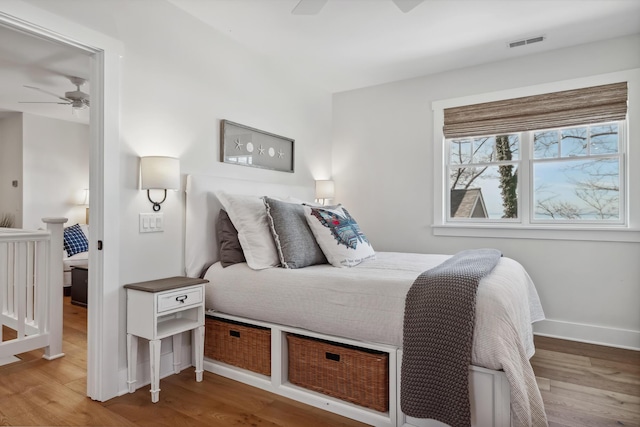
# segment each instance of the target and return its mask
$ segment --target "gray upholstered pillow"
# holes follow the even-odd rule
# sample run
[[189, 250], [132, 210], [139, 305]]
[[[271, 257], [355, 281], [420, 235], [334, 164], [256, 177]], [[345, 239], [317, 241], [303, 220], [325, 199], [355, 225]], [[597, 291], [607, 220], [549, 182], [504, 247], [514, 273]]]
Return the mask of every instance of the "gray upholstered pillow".
[[318, 264], [326, 264], [327, 260], [319, 246], [304, 216], [303, 205], [284, 202], [264, 197], [267, 216], [276, 245], [282, 266], [292, 269]]
[[238, 233], [225, 210], [221, 209], [218, 216], [217, 223], [217, 233], [219, 245], [220, 262], [223, 267], [227, 267], [234, 264], [241, 263], [246, 261], [241, 245], [238, 238]]

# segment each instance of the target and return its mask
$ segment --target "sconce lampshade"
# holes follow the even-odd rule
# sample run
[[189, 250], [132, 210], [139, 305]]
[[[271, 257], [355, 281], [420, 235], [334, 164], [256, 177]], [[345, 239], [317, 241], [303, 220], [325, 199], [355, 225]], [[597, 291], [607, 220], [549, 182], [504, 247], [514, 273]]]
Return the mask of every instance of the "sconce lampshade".
[[82, 189], [84, 190], [79, 190], [77, 193], [76, 201], [76, 205], [81, 206], [88, 206], [89, 204], [89, 189]]
[[178, 190], [180, 186], [180, 170], [179, 159], [170, 157], [153, 156], [142, 157], [140, 161], [141, 173], [141, 189], [146, 190], [152, 189], [173, 190]]
[[316, 183], [316, 189], [315, 193], [316, 199], [332, 199], [334, 196], [334, 192], [335, 188], [334, 185], [334, 181], [330, 180], [317, 180]]

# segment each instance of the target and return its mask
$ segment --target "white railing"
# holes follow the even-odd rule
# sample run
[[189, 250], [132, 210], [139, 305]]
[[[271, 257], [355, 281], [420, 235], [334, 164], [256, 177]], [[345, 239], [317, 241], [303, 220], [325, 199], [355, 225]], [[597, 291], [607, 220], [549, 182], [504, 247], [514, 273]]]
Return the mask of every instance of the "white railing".
[[[62, 347], [63, 274], [63, 226], [67, 218], [44, 218], [43, 222], [47, 223], [47, 230], [30, 231], [26, 230], [0, 228], [0, 359], [41, 348], [45, 348], [43, 357], [50, 360], [63, 356]], [[11, 337], [5, 341], [2, 338], [4, 327], [12, 329]]]

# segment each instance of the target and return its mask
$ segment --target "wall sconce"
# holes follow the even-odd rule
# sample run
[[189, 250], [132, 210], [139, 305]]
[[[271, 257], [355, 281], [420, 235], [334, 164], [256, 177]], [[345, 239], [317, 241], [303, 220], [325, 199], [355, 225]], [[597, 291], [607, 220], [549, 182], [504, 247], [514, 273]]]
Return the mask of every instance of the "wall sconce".
[[334, 181], [330, 180], [319, 180], [315, 182], [315, 196], [318, 203], [321, 199], [323, 206], [327, 199], [334, 199], [334, 189], [335, 191]]
[[[179, 159], [170, 157], [154, 156], [149, 157], [141, 157], [140, 161], [141, 181], [141, 189], [146, 190], [149, 201], [153, 204], [153, 210], [156, 212], [160, 210], [160, 206], [166, 199], [167, 189], [178, 190], [180, 185], [180, 172]], [[162, 200], [158, 202], [151, 199], [150, 190], [164, 190], [164, 196]]]
[[79, 206], [84, 206], [86, 207], [85, 218], [85, 223], [89, 225], [89, 189], [83, 189], [78, 192], [78, 196], [77, 203], [75, 203]]

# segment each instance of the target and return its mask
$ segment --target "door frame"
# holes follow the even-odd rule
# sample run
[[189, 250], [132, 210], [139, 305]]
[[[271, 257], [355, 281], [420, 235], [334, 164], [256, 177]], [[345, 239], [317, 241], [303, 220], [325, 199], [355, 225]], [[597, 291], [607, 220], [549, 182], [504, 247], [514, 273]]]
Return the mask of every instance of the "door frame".
[[[0, 25], [58, 43], [76, 48], [92, 57], [90, 74], [91, 90], [90, 129], [90, 201], [91, 223], [89, 234], [89, 263], [87, 349], [87, 395], [94, 400], [103, 401], [119, 395], [119, 344], [120, 331], [119, 312], [121, 287], [119, 277], [119, 182], [120, 132], [119, 113], [120, 91], [120, 64], [123, 48], [120, 42], [105, 35], [23, 2], [9, 0], [2, 3], [0, 13]], [[101, 242], [102, 250], [98, 250], [98, 242]]]

